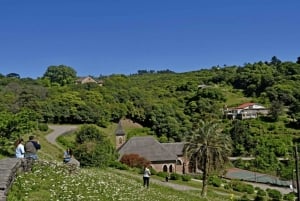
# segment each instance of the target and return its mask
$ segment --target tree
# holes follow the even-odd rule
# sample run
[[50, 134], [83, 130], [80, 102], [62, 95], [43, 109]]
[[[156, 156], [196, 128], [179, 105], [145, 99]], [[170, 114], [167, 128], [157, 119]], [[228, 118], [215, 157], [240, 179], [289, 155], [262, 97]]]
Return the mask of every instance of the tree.
[[51, 83], [56, 83], [62, 86], [66, 85], [67, 84], [73, 84], [76, 78], [76, 71], [72, 68], [64, 65], [60, 65], [58, 66], [49, 66], [46, 71], [44, 75], [43, 74], [43, 79], [49, 79]]
[[186, 143], [184, 149], [185, 154], [190, 158], [194, 160], [198, 167], [203, 173], [203, 183], [202, 187], [201, 196], [206, 197], [208, 179], [211, 173], [215, 171], [223, 169], [224, 165], [228, 162], [228, 156], [230, 156], [232, 148], [230, 136], [223, 133], [219, 126], [219, 124], [214, 122], [205, 122], [201, 120], [196, 124], [195, 124], [193, 129], [191, 135], [187, 137]]
[[74, 149], [73, 148], [75, 157], [79, 160], [82, 166], [91, 167], [107, 167], [113, 162], [117, 159], [117, 154], [115, 148], [109, 139], [107, 135], [99, 130], [97, 126], [93, 125], [83, 125], [80, 130], [76, 134], [76, 143]]
[[240, 120], [234, 120], [232, 123], [232, 127], [229, 132], [232, 140], [233, 147], [233, 153], [232, 151], [233, 156], [239, 156], [247, 154], [252, 146], [251, 137], [249, 130], [249, 125], [248, 125], [242, 121]]
[[283, 114], [283, 103], [281, 101], [275, 100], [273, 101], [272, 101], [269, 114], [271, 119], [271, 120], [276, 121], [278, 121], [279, 117], [279, 116]]
[[20, 75], [16, 73], [10, 73], [5, 76], [8, 78], [15, 78], [20, 79]]
[[271, 64], [274, 65], [279, 65], [281, 62], [282, 61], [275, 56], [274, 55], [271, 59]]

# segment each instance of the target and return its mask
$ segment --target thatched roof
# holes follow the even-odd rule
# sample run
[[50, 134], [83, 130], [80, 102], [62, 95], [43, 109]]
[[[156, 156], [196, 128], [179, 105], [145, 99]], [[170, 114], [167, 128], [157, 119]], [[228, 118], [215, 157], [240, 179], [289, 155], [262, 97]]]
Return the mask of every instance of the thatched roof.
[[152, 162], [165, 161], [176, 161], [178, 156], [174, 153], [170, 152], [160, 143], [157, 140], [150, 136], [145, 136], [147, 137], [134, 137], [130, 138], [123, 146], [122, 145], [118, 151], [121, 157], [125, 154], [137, 154]]

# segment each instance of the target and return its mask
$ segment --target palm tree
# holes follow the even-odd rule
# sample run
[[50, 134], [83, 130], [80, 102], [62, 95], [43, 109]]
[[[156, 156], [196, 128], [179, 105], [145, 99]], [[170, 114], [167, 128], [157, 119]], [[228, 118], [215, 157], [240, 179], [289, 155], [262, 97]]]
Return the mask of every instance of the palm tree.
[[186, 140], [184, 151], [188, 158], [192, 160], [196, 163], [196, 168], [200, 169], [203, 173], [203, 182], [201, 194], [202, 197], [206, 197], [207, 189], [207, 181], [210, 174], [214, 171], [221, 170], [228, 161], [228, 157], [231, 155], [232, 145], [230, 136], [223, 133], [219, 126], [219, 124], [215, 122], [205, 122], [200, 120], [194, 127], [190, 136]]

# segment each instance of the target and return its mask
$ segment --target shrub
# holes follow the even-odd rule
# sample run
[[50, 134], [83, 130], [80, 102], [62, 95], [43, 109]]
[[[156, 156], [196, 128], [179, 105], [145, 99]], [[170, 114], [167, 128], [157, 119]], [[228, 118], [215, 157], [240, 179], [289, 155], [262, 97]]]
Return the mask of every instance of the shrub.
[[260, 195], [256, 195], [255, 199], [253, 200], [256, 201], [264, 201], [267, 199], [265, 197]]
[[176, 173], [171, 173], [170, 175], [170, 179], [173, 180], [179, 180], [181, 177], [182, 176]]
[[48, 125], [44, 123], [39, 123], [38, 125], [38, 129], [41, 131], [48, 131]]
[[110, 163], [109, 166], [110, 167], [122, 170], [129, 170], [129, 167], [125, 164], [122, 163], [118, 161], [114, 161]]
[[215, 186], [216, 187], [220, 187], [222, 183], [222, 180], [217, 176], [213, 176], [209, 177], [208, 183], [211, 185]]
[[196, 174], [191, 176], [195, 179], [202, 180], [202, 175], [198, 174]]
[[250, 201], [252, 200], [248, 198], [247, 195], [243, 195], [242, 197], [237, 199], [237, 201]]
[[165, 178], [169, 175], [167, 172], [158, 172], [156, 175], [160, 177]]
[[73, 149], [74, 155], [80, 162], [82, 166], [93, 167], [108, 167], [110, 163], [117, 159], [117, 153], [115, 148], [106, 134], [99, 130], [99, 128], [95, 125], [83, 125], [80, 130], [76, 132], [76, 141], [75, 146]]
[[191, 176], [189, 175], [182, 175], [182, 181], [190, 181], [191, 180]]
[[262, 196], [266, 196], [267, 195], [265, 191], [261, 189], [258, 189], [257, 191], [257, 195]]
[[295, 194], [291, 192], [292, 193], [285, 194], [283, 198], [284, 198], [284, 200], [290, 201], [294, 201], [295, 199]]
[[151, 175], [157, 175], [157, 171], [151, 167], [150, 169]]
[[249, 194], [253, 194], [254, 192], [254, 187], [252, 185], [243, 183], [239, 181], [232, 181], [230, 185], [233, 190], [240, 192], [247, 192]]
[[265, 190], [267, 191], [269, 197], [272, 198], [273, 201], [280, 201], [282, 197], [282, 195], [278, 190], [274, 189], [269, 189]]
[[145, 166], [149, 165], [150, 163], [151, 162], [142, 157], [137, 154], [125, 154], [121, 157], [120, 162], [125, 164], [129, 166], [129, 167], [133, 167], [142, 168]]

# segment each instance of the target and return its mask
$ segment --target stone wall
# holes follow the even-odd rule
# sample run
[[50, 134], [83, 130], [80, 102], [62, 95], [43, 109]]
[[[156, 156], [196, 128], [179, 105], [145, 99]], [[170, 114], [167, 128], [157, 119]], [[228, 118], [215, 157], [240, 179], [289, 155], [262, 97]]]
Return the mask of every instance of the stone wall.
[[23, 171], [25, 171], [27, 168], [27, 164], [25, 159], [9, 158], [4, 159], [0, 160], [0, 201], [6, 201], [6, 197], [9, 190], [18, 172]]

